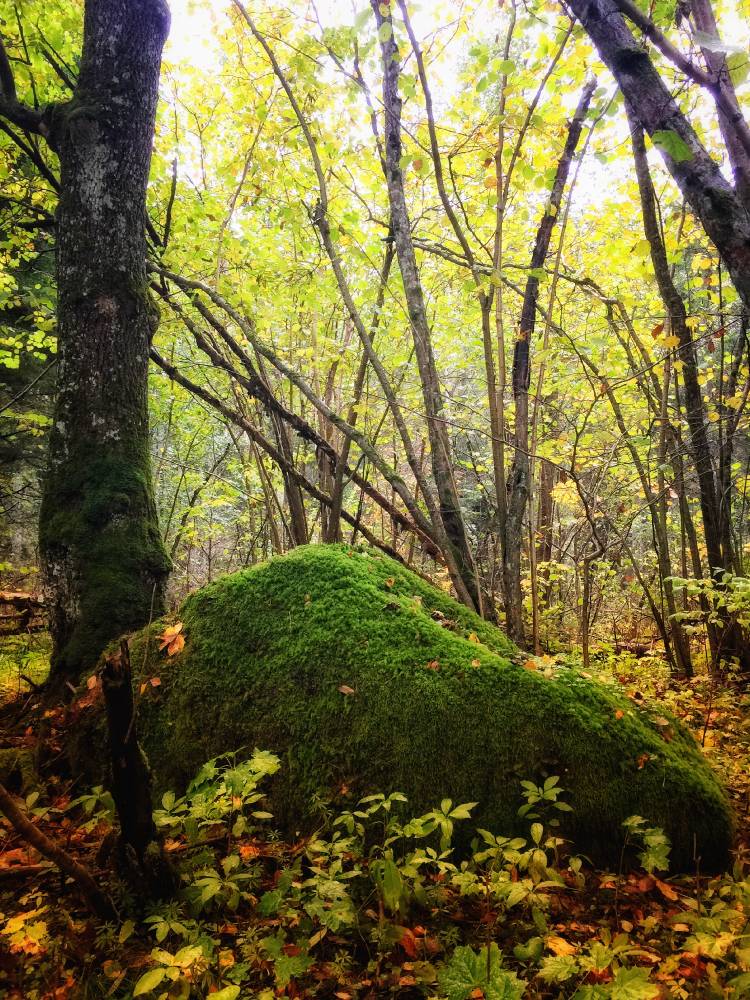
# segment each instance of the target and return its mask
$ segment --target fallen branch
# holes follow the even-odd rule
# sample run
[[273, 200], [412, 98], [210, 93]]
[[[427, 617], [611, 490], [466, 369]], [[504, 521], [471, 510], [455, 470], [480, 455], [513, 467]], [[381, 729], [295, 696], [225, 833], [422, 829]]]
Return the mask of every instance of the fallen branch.
[[89, 907], [96, 916], [106, 921], [117, 920], [117, 914], [112, 902], [96, 883], [90, 871], [78, 862], [68, 853], [44, 834], [25, 814], [5, 787], [0, 782], [0, 808], [18, 834], [22, 837], [44, 857], [51, 861], [77, 884]]

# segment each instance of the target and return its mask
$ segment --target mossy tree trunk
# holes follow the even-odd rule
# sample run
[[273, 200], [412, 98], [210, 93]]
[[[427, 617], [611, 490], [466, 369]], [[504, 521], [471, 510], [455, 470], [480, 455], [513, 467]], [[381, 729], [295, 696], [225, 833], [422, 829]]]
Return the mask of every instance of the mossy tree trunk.
[[161, 542], [152, 490], [148, 435], [147, 382], [149, 347], [159, 315], [149, 300], [146, 273], [145, 202], [152, 147], [162, 48], [170, 25], [165, 0], [88, 0], [85, 6], [84, 37], [80, 74], [73, 100], [55, 111], [51, 138], [59, 154], [61, 174], [57, 229], [59, 383], [40, 521], [40, 552], [49, 590], [54, 646], [52, 668], [53, 687], [92, 666], [108, 641], [139, 626], [161, 610], [169, 562]]

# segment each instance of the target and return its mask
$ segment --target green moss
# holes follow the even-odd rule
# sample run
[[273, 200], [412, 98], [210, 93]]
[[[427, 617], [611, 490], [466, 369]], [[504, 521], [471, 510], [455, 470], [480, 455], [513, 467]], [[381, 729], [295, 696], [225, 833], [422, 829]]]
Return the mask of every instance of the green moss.
[[94, 666], [103, 648], [114, 638], [147, 622], [152, 605], [160, 610], [163, 582], [170, 566], [161, 540], [151, 491], [148, 455], [137, 451], [133, 454], [99, 456], [70, 460], [46, 489], [40, 519], [40, 545], [48, 564], [66, 566], [65, 574], [76, 591], [78, 613], [75, 623], [55, 653], [52, 665], [52, 676], [77, 676], [83, 668]]
[[[561, 669], [552, 680], [513, 662], [514, 648], [502, 633], [395, 562], [374, 551], [338, 546], [305, 546], [261, 566], [224, 578], [190, 597], [181, 611], [187, 645], [181, 655], [168, 659], [150, 642], [146, 672], [159, 675], [162, 684], [145, 695], [139, 710], [140, 735], [160, 789], [182, 787], [203, 761], [222, 752], [256, 746], [278, 752], [285, 762], [272, 793], [276, 817], [287, 830], [305, 825], [313, 795], [331, 796], [346, 785], [352, 795], [399, 789], [409, 796], [411, 809], [422, 811], [447, 796], [456, 801], [477, 801], [476, 823], [502, 833], [518, 829], [519, 779], [559, 774], [575, 812], [564, 815], [565, 832], [583, 853], [616, 865], [622, 843], [621, 821], [635, 812], [664, 827], [674, 843], [673, 858], [680, 869], [691, 866], [695, 842], [705, 868], [725, 863], [733, 834], [728, 800], [691, 736], [675, 724], [671, 741], [665, 741], [643, 712], [613, 691]], [[144, 662], [143, 633], [132, 651], [134, 666]]]

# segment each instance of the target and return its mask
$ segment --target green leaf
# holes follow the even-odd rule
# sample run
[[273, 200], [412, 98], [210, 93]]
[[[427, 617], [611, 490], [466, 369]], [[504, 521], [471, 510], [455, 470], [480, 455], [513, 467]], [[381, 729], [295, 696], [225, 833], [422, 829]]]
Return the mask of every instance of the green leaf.
[[544, 981], [551, 983], [564, 983], [579, 972], [579, 967], [575, 957], [568, 955], [552, 956], [547, 957], [542, 961], [539, 974]]
[[278, 988], [284, 988], [289, 984], [291, 980], [303, 974], [315, 962], [312, 957], [305, 955], [290, 956], [282, 954], [275, 960], [274, 967], [274, 974]]
[[477, 988], [481, 989], [486, 1000], [522, 1000], [525, 990], [525, 984], [513, 973], [502, 969], [502, 955], [496, 943], [491, 943], [489, 955], [489, 980], [488, 976], [488, 955], [486, 947], [477, 952], [469, 947], [460, 947], [456, 948], [449, 962], [438, 974], [438, 980], [442, 991], [449, 1000], [467, 1000]]
[[400, 899], [403, 886], [402, 877], [394, 861], [390, 859], [386, 859], [383, 863], [382, 876], [382, 890], [384, 903], [390, 910], [394, 911], [398, 909]]
[[659, 130], [654, 132], [651, 138], [654, 145], [663, 153], [667, 154], [676, 163], [688, 161], [692, 159], [693, 155], [687, 143], [674, 130]]
[[131, 920], [126, 920], [121, 927], [118, 934], [118, 942], [122, 944], [128, 940], [133, 933], [135, 928], [135, 923]]
[[638, 968], [621, 968], [617, 972], [611, 985], [611, 994], [612, 1000], [654, 1000], [661, 996], [661, 990], [659, 986], [649, 982], [649, 970]]
[[143, 995], [152, 991], [161, 983], [166, 974], [166, 968], [156, 968], [148, 971], [138, 980], [133, 991], [133, 996], [135, 997]]
[[378, 40], [381, 42], [386, 42], [392, 37], [393, 33], [392, 25], [390, 21], [384, 21], [380, 26], [378, 30]]
[[732, 53], [727, 57], [726, 62], [732, 82], [737, 87], [744, 83], [750, 71], [750, 60], [745, 52], [741, 53]]
[[240, 993], [240, 985], [230, 985], [210, 995], [212, 1000], [237, 1000]]
[[478, 804], [475, 802], [471, 802], [467, 803], [463, 803], [455, 807], [449, 814], [451, 818], [460, 820], [465, 819], [469, 819], [471, 816], [471, 810]]

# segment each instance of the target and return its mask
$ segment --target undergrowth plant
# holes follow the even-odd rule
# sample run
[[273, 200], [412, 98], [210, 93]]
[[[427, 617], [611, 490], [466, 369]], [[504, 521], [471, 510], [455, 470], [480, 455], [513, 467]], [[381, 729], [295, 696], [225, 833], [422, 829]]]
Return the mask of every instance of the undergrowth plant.
[[[269, 830], [264, 798], [268, 782], [282, 765], [275, 755], [256, 750], [246, 761], [235, 756], [209, 761], [180, 798], [168, 792], [154, 816], [175, 850], [182, 881], [178, 899], [125, 922], [107, 947], [122, 951], [144, 944], [150, 949], [137, 977], [130, 976], [126, 962], [117, 963], [122, 987], [110, 995], [155, 1000], [178, 1000], [315, 995], [316, 970], [325, 969], [326, 979], [347, 984], [359, 973], [365, 987], [377, 996], [403, 987], [424, 998], [507, 1000], [554, 995], [579, 1000], [655, 1000], [663, 994], [653, 972], [654, 954], [633, 936], [626, 920], [578, 944], [556, 932], [557, 897], [589, 889], [587, 866], [557, 834], [557, 815], [570, 809], [558, 776], [520, 783], [518, 814], [528, 825], [526, 836], [507, 836], [479, 827], [468, 850], [454, 847], [455, 826], [470, 821], [474, 802], [455, 804], [447, 798], [429, 812], [409, 817], [407, 796], [399, 792], [367, 795], [347, 810], [323, 810], [320, 828], [291, 847], [282, 845]], [[732, 879], [706, 880], [700, 901], [686, 900], [683, 948], [713, 957], [718, 997], [739, 1000], [750, 981], [750, 944], [746, 914], [750, 911], [750, 885], [740, 867]], [[669, 866], [669, 842], [663, 832], [638, 815], [623, 824], [622, 852], [634, 847], [645, 878], [655, 877]], [[7, 941], [47, 933], [44, 908], [24, 923], [8, 921], [0, 931]], [[96, 790], [76, 803], [85, 816], [100, 814], [101, 792]], [[628, 883], [622, 872], [615, 887], [614, 905]], [[455, 911], [463, 912], [463, 926], [454, 920]]]

